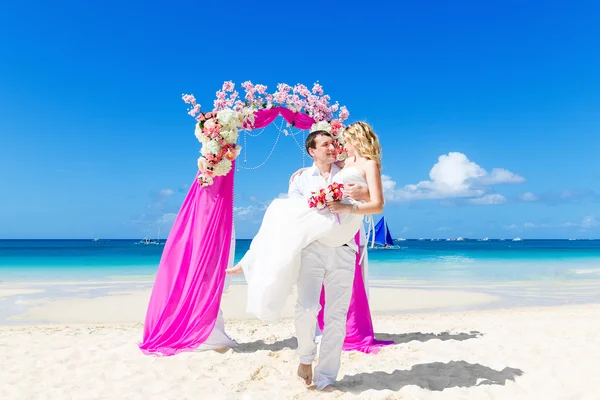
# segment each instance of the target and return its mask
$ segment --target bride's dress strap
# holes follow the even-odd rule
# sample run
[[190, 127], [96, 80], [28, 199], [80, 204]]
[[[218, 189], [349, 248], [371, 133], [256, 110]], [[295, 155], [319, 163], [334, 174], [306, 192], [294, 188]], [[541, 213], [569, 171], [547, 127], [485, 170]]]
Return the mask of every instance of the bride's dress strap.
[[368, 241], [369, 235], [371, 235], [371, 243], [372, 247], [374, 246], [375, 234], [375, 227], [374, 220], [372, 215], [365, 215], [364, 219], [369, 227], [367, 231], [366, 240], [364, 245], [363, 250], [361, 253], [361, 257], [359, 261], [359, 265], [362, 265], [363, 260], [368, 248]]

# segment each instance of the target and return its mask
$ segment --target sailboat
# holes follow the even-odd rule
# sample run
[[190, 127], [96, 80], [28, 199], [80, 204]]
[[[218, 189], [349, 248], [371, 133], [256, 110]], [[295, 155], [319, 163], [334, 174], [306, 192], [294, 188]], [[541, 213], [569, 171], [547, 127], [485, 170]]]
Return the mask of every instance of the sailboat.
[[[394, 245], [393, 239], [386, 222], [385, 221], [385, 217], [381, 217], [381, 218], [375, 226], [374, 231], [374, 245], [372, 243], [371, 248], [374, 248], [375, 245], [386, 248], [390, 247]], [[373, 238], [371, 235], [373, 234], [371, 231], [369, 241], [369, 242], [373, 243]]]

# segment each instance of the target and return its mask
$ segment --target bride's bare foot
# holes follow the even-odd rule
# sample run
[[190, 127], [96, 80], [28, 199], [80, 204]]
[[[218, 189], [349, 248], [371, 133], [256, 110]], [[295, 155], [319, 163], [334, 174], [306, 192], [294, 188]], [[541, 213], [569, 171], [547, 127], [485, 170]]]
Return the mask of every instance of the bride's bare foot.
[[213, 349], [213, 350], [218, 353], [223, 354], [232, 349], [230, 348], [232, 347], [220, 347]]
[[306, 385], [311, 385], [312, 383], [312, 365], [302, 364], [301, 362], [298, 367], [297, 375], [304, 381]]
[[226, 274], [229, 275], [233, 275], [242, 274], [243, 272], [243, 268], [242, 270], [241, 264], [238, 264], [232, 268], [228, 269], [226, 269]]

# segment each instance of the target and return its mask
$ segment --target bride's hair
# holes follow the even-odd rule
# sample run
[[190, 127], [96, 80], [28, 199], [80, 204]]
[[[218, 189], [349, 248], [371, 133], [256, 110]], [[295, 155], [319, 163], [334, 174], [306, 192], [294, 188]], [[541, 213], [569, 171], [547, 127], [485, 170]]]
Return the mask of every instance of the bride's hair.
[[347, 127], [343, 132], [344, 140], [349, 141], [355, 148], [359, 155], [365, 158], [376, 162], [380, 171], [381, 169], [381, 165], [382, 149], [378, 137], [367, 123], [363, 122], [355, 122]]

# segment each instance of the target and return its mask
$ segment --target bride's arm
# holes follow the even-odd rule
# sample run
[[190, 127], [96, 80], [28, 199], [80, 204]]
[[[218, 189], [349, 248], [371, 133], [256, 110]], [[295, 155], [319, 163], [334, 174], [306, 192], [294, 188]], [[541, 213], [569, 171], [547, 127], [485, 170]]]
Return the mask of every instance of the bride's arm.
[[365, 164], [364, 168], [366, 175], [366, 180], [369, 188], [370, 198], [368, 202], [357, 204], [343, 204], [339, 202], [332, 202], [327, 204], [331, 212], [336, 213], [352, 213], [365, 215], [378, 214], [383, 211], [384, 203], [381, 175], [380, 171], [376, 162], [370, 160]]

